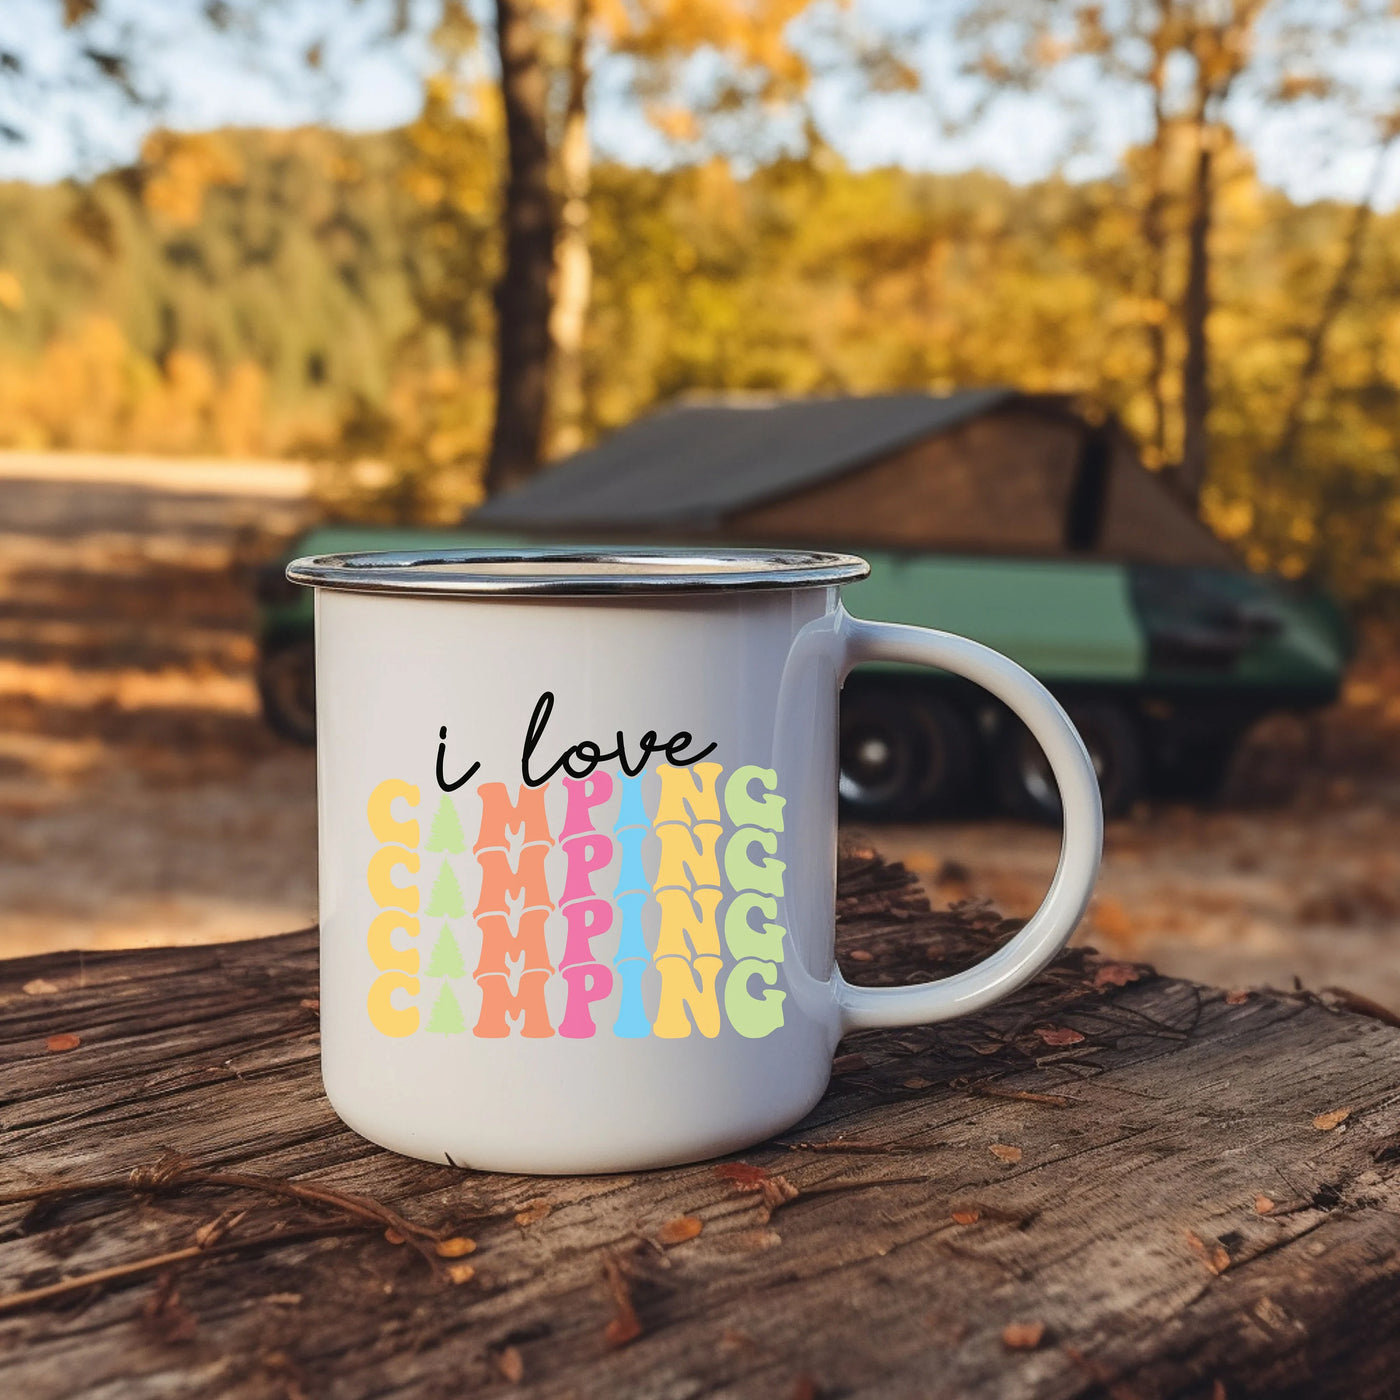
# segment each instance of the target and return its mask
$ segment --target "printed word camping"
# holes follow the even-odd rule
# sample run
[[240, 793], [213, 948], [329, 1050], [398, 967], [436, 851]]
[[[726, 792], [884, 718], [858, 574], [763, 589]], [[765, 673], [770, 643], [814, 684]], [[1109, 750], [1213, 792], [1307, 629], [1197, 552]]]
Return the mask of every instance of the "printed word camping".
[[[366, 998], [371, 1024], [386, 1036], [469, 1033], [479, 1038], [584, 1039], [607, 1033], [625, 1039], [718, 1037], [726, 1027], [746, 1038], [765, 1038], [783, 1026], [786, 991], [780, 986], [787, 930], [779, 921], [785, 864], [780, 857], [785, 802], [773, 770], [750, 765], [726, 773], [719, 762], [683, 761], [658, 767], [649, 811], [641, 775], [602, 772], [590, 751], [587, 775], [515, 787], [488, 781], [455, 796], [443, 791], [420, 855], [419, 787], [394, 778], [379, 783], [369, 797], [366, 816], [378, 845], [367, 867], [368, 892], [379, 909], [368, 926], [368, 950], [377, 972]], [[433, 945], [424, 964], [417, 943], [428, 925]], [[469, 913], [463, 886], [478, 892]], [[476, 833], [469, 850], [462, 815]]]

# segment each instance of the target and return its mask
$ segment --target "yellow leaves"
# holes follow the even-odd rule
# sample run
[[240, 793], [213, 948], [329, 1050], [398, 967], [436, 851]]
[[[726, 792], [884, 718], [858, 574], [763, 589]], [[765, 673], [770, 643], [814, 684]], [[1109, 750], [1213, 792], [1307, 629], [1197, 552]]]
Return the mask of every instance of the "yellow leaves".
[[1022, 1149], [1017, 1146], [999, 1143], [990, 1145], [989, 1150], [993, 1156], [1002, 1162], [1009, 1165], [1018, 1163], [1022, 1160], [1023, 1154]]
[[81, 1044], [81, 1039], [77, 1034], [65, 1032], [51, 1035], [46, 1038], [46, 1050], [51, 1053], [63, 1053], [77, 1049]]
[[1350, 1115], [1352, 1110], [1348, 1108], [1341, 1108], [1316, 1115], [1312, 1122], [1314, 1128], [1321, 1131], [1332, 1131], [1342, 1124]]
[[19, 278], [11, 269], [0, 269], [0, 308], [13, 312], [17, 312], [22, 309], [25, 299], [24, 288]]
[[210, 187], [237, 184], [244, 178], [243, 164], [233, 146], [219, 133], [180, 133], [158, 130], [148, 135], [142, 145], [141, 158], [145, 178], [141, 197], [148, 208], [178, 226], [189, 227], [197, 223], [202, 213], [205, 194]]

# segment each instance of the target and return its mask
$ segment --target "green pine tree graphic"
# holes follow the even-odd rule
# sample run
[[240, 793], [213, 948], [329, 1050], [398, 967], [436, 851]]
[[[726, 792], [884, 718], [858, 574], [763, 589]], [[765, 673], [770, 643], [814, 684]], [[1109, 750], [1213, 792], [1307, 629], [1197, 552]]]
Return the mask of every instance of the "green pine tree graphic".
[[436, 978], [460, 978], [466, 975], [466, 971], [459, 946], [449, 926], [445, 925], [432, 949], [425, 972], [426, 976]]
[[466, 911], [461, 889], [448, 861], [444, 860], [431, 892], [425, 915], [429, 917], [460, 918], [465, 916]]
[[441, 799], [432, 823], [424, 849], [430, 852], [439, 853], [461, 854], [465, 849], [464, 834], [454, 806], [449, 797], [444, 795]]
[[450, 986], [445, 983], [434, 1004], [426, 1029], [430, 1032], [448, 1034], [462, 1033], [466, 1029], [461, 1007]]

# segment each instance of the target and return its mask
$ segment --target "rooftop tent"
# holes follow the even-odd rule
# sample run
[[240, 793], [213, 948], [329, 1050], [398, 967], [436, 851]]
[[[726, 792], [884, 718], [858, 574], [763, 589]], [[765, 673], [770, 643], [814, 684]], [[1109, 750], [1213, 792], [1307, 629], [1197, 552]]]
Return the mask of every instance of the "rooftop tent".
[[801, 399], [689, 400], [647, 415], [598, 444], [543, 471], [521, 489], [489, 501], [472, 516], [472, 523], [536, 534], [578, 533], [803, 543], [1039, 556], [1079, 556], [1232, 567], [1235, 558], [1158, 478], [1143, 467], [1131, 439], [1117, 424], [1092, 425], [1067, 398], [989, 388], [944, 396], [917, 394]]

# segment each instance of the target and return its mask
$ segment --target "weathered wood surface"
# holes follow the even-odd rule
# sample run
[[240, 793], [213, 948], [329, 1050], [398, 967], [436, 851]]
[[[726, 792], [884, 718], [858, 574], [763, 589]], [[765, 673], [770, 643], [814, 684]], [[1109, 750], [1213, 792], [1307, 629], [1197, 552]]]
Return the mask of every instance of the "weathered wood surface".
[[[492, 1392], [550, 1397], [849, 1396], [1383, 1396], [1400, 1394], [1400, 1029], [1302, 997], [1255, 993], [1242, 999], [1073, 951], [1008, 1005], [937, 1029], [863, 1034], [847, 1044], [828, 1095], [803, 1125], [741, 1157], [799, 1189], [765, 1220], [764, 1198], [707, 1164], [628, 1177], [531, 1179], [465, 1173], [389, 1156], [342, 1128], [323, 1099], [318, 1081], [315, 935], [307, 931], [267, 941], [201, 948], [31, 959], [0, 965], [0, 1196], [17, 1197], [53, 1181], [105, 1180], [104, 1190], [0, 1205], [0, 1294], [10, 1295], [169, 1253], [175, 1259], [22, 1306], [0, 1302], [0, 1393], [13, 1396], [428, 1397]], [[976, 957], [1007, 932], [986, 910], [933, 915], [899, 868], [853, 857], [843, 861], [841, 948], [850, 975], [869, 981], [919, 980]], [[377, 1223], [226, 1180], [234, 1172], [371, 1196], [425, 1228], [474, 1239], [475, 1253], [439, 1259], [430, 1241], [395, 1246]], [[665, 1223], [684, 1216], [703, 1222], [699, 1236], [670, 1247], [656, 1242]], [[1009, 1347], [1004, 1328], [1043, 1325], [1037, 1347]], [[199, 1229], [217, 1220], [226, 1231], [191, 1260]], [[166, 1158], [173, 1151], [222, 1176], [213, 1182]], [[48, 1050], [52, 1035], [78, 1035], [77, 1049]], [[1330, 1131], [1313, 1120], [1341, 1108], [1351, 1112]]]

